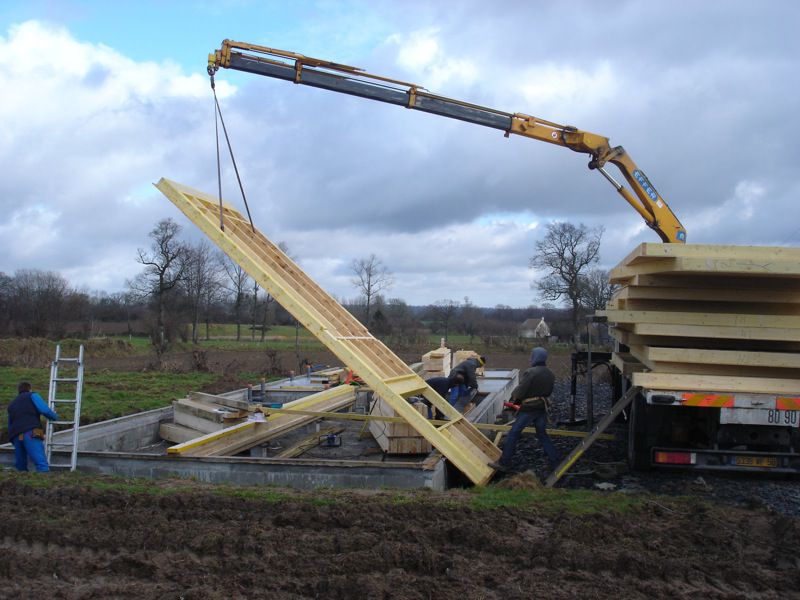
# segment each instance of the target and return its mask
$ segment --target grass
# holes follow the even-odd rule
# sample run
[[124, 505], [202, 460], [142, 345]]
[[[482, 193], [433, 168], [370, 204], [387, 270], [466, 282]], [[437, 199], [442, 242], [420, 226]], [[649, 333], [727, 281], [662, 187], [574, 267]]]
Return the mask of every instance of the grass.
[[[647, 497], [587, 490], [547, 489], [525, 490], [502, 489], [495, 486], [439, 493], [427, 491], [381, 490], [372, 495], [359, 493], [358, 503], [372, 502], [389, 504], [393, 506], [418, 503], [427, 510], [436, 507], [452, 509], [470, 508], [478, 511], [503, 509], [533, 511], [548, 516], [563, 514], [575, 516], [612, 512], [623, 514], [643, 505], [648, 501]], [[13, 481], [34, 488], [76, 487], [101, 491], [110, 491], [157, 496], [192, 493], [206, 494], [272, 503], [289, 501], [319, 506], [353, 504], [353, 492], [338, 489], [322, 488], [312, 492], [270, 487], [242, 487], [201, 483], [190, 480], [158, 480], [90, 475], [79, 473], [51, 473], [45, 476], [34, 473], [20, 473], [10, 470], [0, 470], [0, 482]], [[670, 503], [681, 502], [680, 498], [670, 498]]]
[[[84, 424], [127, 415], [167, 406], [173, 400], [222, 379], [222, 374], [193, 372], [189, 373], [171, 373], [150, 371], [142, 372], [85, 372], [81, 420]], [[45, 369], [36, 369], [13, 367], [0, 367], [0, 389], [5, 390], [5, 400], [0, 403], [1, 410], [15, 397], [18, 383], [23, 380], [31, 382], [33, 389], [46, 400], [49, 386], [49, 372]], [[241, 379], [257, 382], [262, 378], [259, 373], [238, 373]], [[74, 389], [62, 388], [60, 397], [68, 398], [74, 395]], [[4, 419], [0, 423], [0, 431], [6, 432], [6, 423]]]
[[470, 488], [469, 493], [468, 505], [479, 510], [502, 508], [534, 509], [545, 514], [553, 514], [564, 512], [573, 515], [589, 514], [609, 511], [624, 513], [642, 504], [642, 499], [629, 495], [617, 493], [598, 492], [591, 490], [542, 489], [527, 490], [513, 489], [503, 489], [496, 486], [488, 486], [481, 488]]

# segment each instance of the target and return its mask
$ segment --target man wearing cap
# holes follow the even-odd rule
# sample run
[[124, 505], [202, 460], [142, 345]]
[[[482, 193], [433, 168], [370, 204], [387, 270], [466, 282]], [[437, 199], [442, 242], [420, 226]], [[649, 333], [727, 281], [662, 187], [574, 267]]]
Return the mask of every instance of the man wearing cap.
[[461, 412], [472, 397], [472, 390], [477, 392], [478, 388], [477, 377], [477, 369], [485, 365], [486, 360], [483, 356], [467, 358], [453, 368], [448, 376], [451, 380], [459, 376], [463, 377], [463, 383], [455, 387], [451, 388], [448, 402]]
[[552, 392], [555, 380], [553, 372], [546, 366], [547, 352], [544, 348], [538, 347], [533, 349], [531, 356], [531, 367], [525, 371], [518, 385], [511, 393], [511, 402], [519, 406], [516, 418], [505, 440], [501, 458], [496, 462], [489, 463], [489, 466], [503, 472], [511, 471], [511, 461], [519, 438], [523, 429], [533, 424], [536, 430], [537, 438], [546, 455], [550, 467], [554, 468], [558, 462], [558, 454], [546, 431], [549, 397]]

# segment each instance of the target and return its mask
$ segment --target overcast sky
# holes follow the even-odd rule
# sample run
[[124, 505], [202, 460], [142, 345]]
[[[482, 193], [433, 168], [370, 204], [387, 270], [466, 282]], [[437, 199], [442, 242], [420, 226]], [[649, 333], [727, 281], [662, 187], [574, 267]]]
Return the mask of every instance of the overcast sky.
[[[0, 204], [0, 272], [29, 268], [58, 271], [75, 285], [90, 290], [121, 291], [140, 268], [134, 257], [159, 219], [175, 218], [189, 240], [203, 234], [151, 185], [162, 176], [216, 194], [213, 102], [205, 70], [208, 54], [228, 38], [302, 53], [425, 86], [429, 91], [511, 112], [522, 112], [600, 134], [625, 147], [687, 228], [689, 242], [797, 246], [800, 242], [800, 131], [796, 85], [800, 68], [800, 2], [773, 0], [562, 2], [415, 1], [123, 1], [116, 2], [4, 0], [0, 5], [0, 115]], [[538, 301], [530, 285], [538, 275], [527, 264], [549, 221], [567, 221], [605, 227], [600, 266], [611, 267], [640, 242], [660, 240], [600, 175], [587, 169], [586, 155], [469, 124], [259, 76], [223, 70], [217, 75], [218, 91], [256, 226], [275, 242], [284, 241], [310, 275], [336, 297], [352, 297], [350, 261], [376, 254], [396, 277], [389, 295], [417, 304], [469, 297], [475, 304], [525, 306]], [[229, 163], [223, 169], [223, 196], [243, 211]]]

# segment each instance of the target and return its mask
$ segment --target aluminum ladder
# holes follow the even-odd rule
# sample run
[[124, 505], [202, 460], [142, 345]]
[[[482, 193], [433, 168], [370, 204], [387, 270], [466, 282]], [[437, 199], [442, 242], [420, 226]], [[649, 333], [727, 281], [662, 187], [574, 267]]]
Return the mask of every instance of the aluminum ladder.
[[[51, 364], [50, 380], [48, 398], [48, 407], [61, 417], [69, 411], [69, 406], [73, 408], [71, 418], [54, 421], [47, 420], [45, 449], [48, 462], [51, 468], [69, 468], [70, 472], [76, 470], [83, 382], [84, 374], [84, 348], [82, 344], [79, 348], [79, 354], [77, 358], [66, 358], [61, 356], [61, 348], [59, 343], [56, 347], [55, 358]], [[56, 434], [55, 427], [60, 425], [72, 425], [71, 436], [71, 441], [54, 441], [54, 435]], [[52, 463], [51, 457], [53, 448], [58, 449], [68, 449], [72, 452], [68, 463]], [[63, 384], [69, 389], [74, 390], [74, 396], [69, 398], [59, 397], [60, 389], [58, 384]], [[60, 439], [69, 436], [70, 430], [61, 432]], [[59, 371], [66, 365], [69, 374], [65, 375]]]

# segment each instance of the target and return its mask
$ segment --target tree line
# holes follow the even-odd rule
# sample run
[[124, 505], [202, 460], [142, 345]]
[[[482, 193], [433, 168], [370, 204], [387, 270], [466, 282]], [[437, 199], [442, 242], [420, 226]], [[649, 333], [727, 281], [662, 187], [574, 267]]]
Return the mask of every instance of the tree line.
[[[271, 326], [295, 324], [293, 318], [237, 264], [203, 240], [192, 244], [181, 238], [181, 227], [170, 219], [163, 219], [151, 230], [147, 247], [138, 249], [135, 258], [142, 268], [139, 274], [128, 282], [124, 291], [112, 294], [75, 289], [60, 273], [25, 268], [12, 274], [0, 273], [0, 335], [60, 338], [70, 335], [88, 337], [102, 331], [102, 323], [124, 323], [125, 333], [148, 333], [156, 353], [163, 353], [177, 339], [196, 342], [209, 336], [211, 323], [235, 323], [236, 339], [246, 338], [263, 341]], [[501, 304], [492, 308], [476, 307], [467, 296], [460, 300], [442, 299], [422, 308], [408, 305], [403, 299], [387, 297], [395, 277], [376, 255], [353, 260], [350, 266], [356, 297], [340, 301], [377, 336], [390, 339], [398, 345], [415, 345], [427, 340], [429, 332], [446, 338], [455, 334], [469, 336], [470, 341], [509, 343], [517, 338], [519, 325], [527, 318], [545, 316], [554, 335], [568, 338], [577, 334], [581, 315], [604, 306], [612, 291], [606, 272], [591, 267], [598, 261], [602, 230], [564, 223], [549, 224], [547, 234], [536, 246], [536, 253], [530, 260], [530, 266], [545, 271], [546, 275], [531, 285], [549, 302], [566, 302], [566, 309], [547, 303], [536, 307], [514, 308]], [[279, 243], [281, 250], [289, 256], [287, 244]]]

